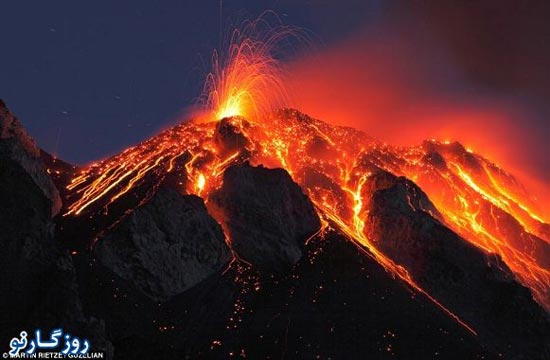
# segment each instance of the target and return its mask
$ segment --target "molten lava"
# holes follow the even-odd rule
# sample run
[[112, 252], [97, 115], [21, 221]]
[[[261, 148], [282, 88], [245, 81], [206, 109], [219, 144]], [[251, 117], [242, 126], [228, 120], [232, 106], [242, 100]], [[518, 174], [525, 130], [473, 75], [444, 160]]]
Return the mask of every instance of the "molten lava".
[[[208, 110], [210, 119], [219, 119], [235, 116], [242, 116], [251, 121], [259, 121], [263, 115], [271, 113], [287, 105], [289, 100], [286, 87], [283, 81], [283, 68], [274, 53], [275, 49], [282, 48], [280, 43], [294, 37], [301, 38], [301, 33], [293, 28], [282, 24], [275, 14], [266, 12], [256, 20], [245, 22], [241, 27], [234, 30], [227, 41], [227, 51], [214, 51], [212, 58], [212, 70], [206, 78], [201, 101]], [[267, 19], [269, 14], [275, 17], [277, 26], [272, 27]]]
[[[229, 53], [222, 59], [214, 55], [214, 72], [208, 76], [206, 87], [206, 102], [211, 114], [208, 121], [182, 123], [109, 159], [88, 166], [75, 175], [67, 187], [67, 205], [65, 216], [90, 217], [109, 212], [118, 202], [131, 197], [138, 197], [139, 203], [145, 202], [158, 186], [166, 182], [175, 183], [182, 192], [201, 196], [208, 203], [209, 194], [220, 186], [223, 172], [230, 165], [248, 161], [253, 164], [286, 169], [312, 200], [325, 223], [342, 231], [368, 256], [372, 257], [388, 271], [428, 298], [471, 332], [476, 333], [442, 304], [421, 288], [405, 268], [391, 260], [368, 237], [368, 203], [370, 199], [365, 187], [369, 177], [382, 170], [413, 180], [424, 190], [442, 215], [430, 214], [488, 254], [498, 254], [520, 282], [530, 289], [535, 299], [546, 309], [550, 308], [550, 226], [529, 200], [520, 184], [512, 176], [489, 161], [456, 143], [442, 143], [431, 139], [415, 147], [394, 147], [373, 140], [363, 133], [350, 128], [330, 125], [292, 110], [273, 111], [285, 103], [285, 90], [278, 74], [280, 67], [270, 54], [275, 36], [262, 41], [251, 40], [246, 33], [234, 32]], [[146, 188], [143, 193], [132, 190]]]
[[446, 144], [429, 140], [419, 147], [405, 148], [391, 147], [372, 140], [362, 133], [349, 128], [335, 127], [288, 109], [258, 123], [251, 124], [239, 117], [227, 118], [220, 122], [181, 124], [110, 159], [91, 165], [74, 177], [68, 187], [70, 204], [65, 215], [75, 216], [92, 215], [98, 211], [108, 211], [112, 204], [138, 186], [157, 187], [173, 174], [179, 172], [183, 179], [179, 184], [182, 192], [196, 194], [208, 200], [209, 193], [219, 186], [224, 169], [233, 164], [248, 161], [254, 164], [285, 168], [302, 187], [316, 205], [320, 215], [347, 235], [387, 270], [439, 304], [416, 283], [407, 270], [387, 257], [368, 239], [365, 220], [368, 214], [363, 204], [369, 200], [362, 188], [369, 176], [381, 169], [413, 179], [423, 188], [444, 216], [444, 221], [467, 240], [489, 253], [498, 254], [516, 275], [519, 281], [530, 288], [536, 300], [548, 310], [550, 303], [550, 272], [548, 264], [548, 224], [542, 222], [539, 215], [532, 212], [521, 187], [511, 176], [480, 156], [469, 152], [458, 144]]

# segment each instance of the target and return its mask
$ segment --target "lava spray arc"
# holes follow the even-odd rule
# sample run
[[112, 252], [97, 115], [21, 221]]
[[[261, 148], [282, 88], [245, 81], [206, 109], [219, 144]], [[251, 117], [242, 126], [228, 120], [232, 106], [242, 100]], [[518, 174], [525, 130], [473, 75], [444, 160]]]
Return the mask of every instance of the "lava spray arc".
[[275, 13], [268, 11], [255, 20], [246, 21], [240, 26], [235, 28], [225, 40], [224, 49], [214, 51], [211, 62], [212, 68], [211, 72], [207, 75], [200, 101], [207, 111], [210, 119], [220, 119], [233, 116], [241, 116], [251, 121], [257, 121], [279, 109], [290, 106], [290, 97], [284, 81], [284, 67], [280, 59], [286, 47], [292, 47], [293, 43], [297, 41], [304, 44], [309, 42], [305, 31], [283, 24]]
[[[549, 225], [542, 220], [542, 216], [532, 212], [513, 177], [482, 157], [471, 153], [459, 145], [429, 141], [420, 146], [406, 148], [390, 146], [372, 139], [363, 133], [349, 128], [333, 126], [291, 110], [279, 110], [289, 105], [289, 97], [284, 80], [284, 70], [275, 53], [279, 46], [288, 45], [288, 37], [308, 39], [293, 28], [282, 26], [271, 27], [264, 17], [230, 33], [227, 53], [214, 52], [212, 72], [207, 76], [202, 97], [208, 116], [202, 121], [182, 123], [112, 158], [88, 166], [75, 175], [67, 187], [68, 196], [66, 216], [92, 216], [110, 211], [114, 203], [129, 195], [133, 189], [145, 187], [154, 189], [172, 177], [180, 179], [177, 183], [182, 192], [201, 196], [207, 203], [212, 192], [219, 188], [224, 170], [230, 166], [248, 161], [253, 164], [285, 168], [310, 198], [325, 222], [345, 233], [363, 253], [373, 258], [390, 273], [424, 295], [469, 331], [475, 333], [473, 329], [421, 287], [404, 266], [395, 262], [368, 237], [369, 231], [366, 185], [375, 172], [383, 171], [408, 178], [420, 184], [443, 216], [438, 219], [486, 253], [499, 255], [521, 283], [530, 288], [536, 300], [546, 309], [550, 309], [550, 246]], [[517, 228], [518, 239], [502, 235], [503, 220]]]

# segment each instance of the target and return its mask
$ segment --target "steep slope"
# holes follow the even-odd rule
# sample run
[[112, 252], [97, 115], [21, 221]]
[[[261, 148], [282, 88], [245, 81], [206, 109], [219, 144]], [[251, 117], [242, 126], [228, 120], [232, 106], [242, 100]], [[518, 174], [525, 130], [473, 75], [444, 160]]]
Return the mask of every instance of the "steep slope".
[[98, 240], [93, 249], [95, 257], [104, 266], [139, 289], [154, 300], [161, 301], [180, 293], [202, 281], [214, 273], [226, 267], [229, 262], [231, 255], [220, 226], [208, 213], [201, 198], [191, 195], [182, 195], [170, 188], [160, 188], [150, 201], [134, 211], [114, 229]]
[[61, 206], [61, 200], [41, 158], [39, 150], [19, 122], [9, 111], [0, 99], [0, 245], [3, 249], [0, 253], [0, 310], [0, 343], [7, 347], [11, 338], [19, 334], [23, 330], [30, 332], [37, 328], [64, 327], [83, 337], [90, 339], [96, 351], [104, 351], [108, 359], [112, 356], [113, 351], [112, 344], [106, 339], [104, 322], [83, 312], [75, 271], [71, 257], [54, 238], [55, 224], [51, 217], [58, 212]]
[[[515, 281], [513, 274], [498, 255], [485, 253], [460, 237], [430, 215], [435, 209], [423, 191], [408, 179], [381, 172], [374, 175], [368, 181], [374, 185], [368, 187], [371, 194], [365, 197], [371, 199], [367, 205], [367, 235], [380, 249], [397, 263], [405, 267], [424, 289], [452, 309], [477, 331], [480, 339], [496, 352], [502, 353], [507, 357], [536, 358], [541, 355], [550, 356], [550, 324], [548, 315], [530, 298], [529, 291]], [[524, 339], [520, 342], [510, 340], [516, 337]], [[531, 320], [527, 323], [523, 322], [526, 318]]]
[[209, 199], [211, 208], [215, 208], [218, 217], [224, 219], [231, 242], [231, 246], [241, 258], [261, 269], [275, 272], [287, 269], [298, 262], [302, 256], [302, 249], [306, 240], [320, 229], [321, 224], [313, 205], [297, 184], [293, 182], [287, 172], [281, 169], [268, 169], [261, 167], [252, 167], [247, 163], [241, 165], [231, 166], [223, 174], [223, 184], [220, 189], [210, 195]]

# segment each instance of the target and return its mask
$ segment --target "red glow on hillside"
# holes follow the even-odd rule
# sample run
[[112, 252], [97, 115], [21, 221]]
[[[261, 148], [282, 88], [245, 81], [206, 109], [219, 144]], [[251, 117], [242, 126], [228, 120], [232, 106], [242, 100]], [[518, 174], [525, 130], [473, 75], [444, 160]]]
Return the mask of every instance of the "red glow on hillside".
[[[524, 126], [524, 118], [532, 116], [526, 108], [515, 102], [492, 97], [468, 87], [467, 83], [448, 65], [450, 61], [444, 53], [438, 52], [409, 36], [410, 41], [403, 41], [403, 34], [383, 36], [358, 36], [340, 45], [330, 48], [319, 54], [295, 62], [290, 69], [288, 78], [292, 88], [296, 107], [316, 118], [327, 119], [338, 125], [355, 127], [382, 141], [397, 145], [416, 145], [429, 138], [457, 141], [512, 171], [537, 198], [541, 210], [550, 219], [550, 209], [545, 205], [550, 203], [550, 171], [547, 160], [547, 145], [540, 142], [541, 136], [535, 137], [530, 128]], [[547, 163], [546, 167], [541, 169], [540, 163]]]

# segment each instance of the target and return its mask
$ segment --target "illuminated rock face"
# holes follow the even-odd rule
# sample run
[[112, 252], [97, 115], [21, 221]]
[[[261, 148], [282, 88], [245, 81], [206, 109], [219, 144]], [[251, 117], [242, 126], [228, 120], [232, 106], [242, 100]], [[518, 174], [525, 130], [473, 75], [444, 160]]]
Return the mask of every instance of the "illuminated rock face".
[[268, 169], [261, 166], [253, 167], [248, 164], [231, 166], [224, 172], [222, 188], [212, 195], [210, 199], [214, 205], [220, 209], [226, 222], [231, 241], [231, 245], [237, 254], [245, 260], [265, 270], [274, 271], [283, 271], [298, 262], [302, 256], [303, 243], [320, 228], [320, 220], [311, 202], [298, 185], [294, 183], [288, 173], [282, 169]]
[[112, 231], [99, 240], [94, 247], [94, 253], [103, 265], [154, 300], [161, 301], [186, 290], [226, 266], [230, 259], [231, 253], [224, 240], [224, 236], [220, 226], [207, 212], [202, 199], [195, 196], [185, 196], [170, 188], [161, 188], [148, 203], [138, 208]]

